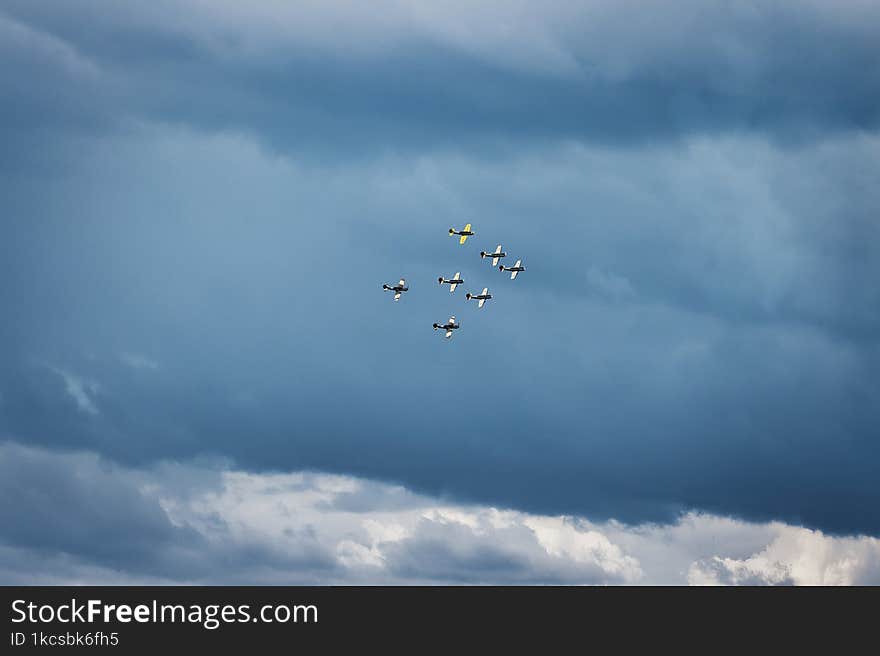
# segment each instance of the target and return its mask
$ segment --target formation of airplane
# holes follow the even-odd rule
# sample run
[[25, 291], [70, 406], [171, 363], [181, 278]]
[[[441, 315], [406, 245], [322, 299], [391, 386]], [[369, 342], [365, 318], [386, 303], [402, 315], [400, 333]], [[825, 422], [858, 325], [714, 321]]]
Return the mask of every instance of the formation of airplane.
[[393, 285], [383, 284], [383, 290], [388, 291], [394, 291], [394, 302], [399, 301], [402, 294], [408, 290], [405, 279], [402, 277], [397, 285]]
[[[502, 245], [498, 244], [494, 252], [479, 251], [481, 259], [491, 258], [493, 267], [497, 266], [503, 272], [511, 272], [510, 279], [515, 280], [518, 273], [526, 270], [519, 258], [512, 267], [508, 267], [498, 262], [508, 254], [502, 250]], [[446, 339], [452, 338], [454, 331], [460, 328], [460, 324], [453, 315], [444, 323], [433, 323], [434, 330], [443, 330]], [[394, 302], [399, 300], [402, 294], [409, 290], [405, 279], [401, 278], [396, 285], [383, 284], [383, 290], [394, 292]], [[464, 283], [459, 270], [450, 278], [438, 277], [438, 285], [448, 284], [450, 293], [454, 293], [457, 286]], [[467, 223], [462, 230], [449, 229], [449, 236], [459, 236], [459, 244], [464, 245], [468, 237], [473, 236], [472, 224]], [[482, 308], [486, 301], [494, 298], [489, 292], [487, 286], [478, 294], [466, 293], [466, 300], [478, 300], [477, 307]]]
[[453, 314], [446, 323], [442, 324], [434, 323], [433, 326], [434, 330], [443, 329], [445, 332], [445, 338], [448, 339], [452, 337], [453, 333], [452, 331], [456, 330], [460, 328], [460, 323], [456, 323], [456, 319]]
[[504, 258], [507, 254], [501, 250], [503, 245], [499, 244], [494, 252], [495, 253], [488, 253], [484, 251], [480, 252], [480, 258], [491, 257], [492, 259], [492, 267], [497, 266], [500, 258]]

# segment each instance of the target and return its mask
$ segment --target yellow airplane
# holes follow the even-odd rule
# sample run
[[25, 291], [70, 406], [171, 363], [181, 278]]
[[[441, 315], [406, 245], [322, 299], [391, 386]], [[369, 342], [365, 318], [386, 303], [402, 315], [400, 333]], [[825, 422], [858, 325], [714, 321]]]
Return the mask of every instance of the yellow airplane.
[[469, 223], [465, 225], [464, 230], [458, 231], [453, 228], [449, 228], [449, 235], [460, 235], [460, 244], [464, 244], [468, 236], [469, 237], [475, 234], [471, 230], [472, 225]]

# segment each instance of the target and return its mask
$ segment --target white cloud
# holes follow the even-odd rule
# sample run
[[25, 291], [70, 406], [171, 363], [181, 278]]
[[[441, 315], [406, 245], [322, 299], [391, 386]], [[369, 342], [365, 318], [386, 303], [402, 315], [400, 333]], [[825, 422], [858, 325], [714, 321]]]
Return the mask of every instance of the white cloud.
[[[526, 582], [569, 582], [578, 583], [633, 582], [641, 575], [637, 563], [595, 530], [584, 530], [562, 518], [540, 517], [482, 506], [451, 505], [392, 486], [351, 477], [312, 473], [258, 474], [230, 471], [224, 473], [222, 487], [184, 497], [159, 493], [163, 507], [175, 526], [194, 528], [212, 543], [221, 540], [241, 546], [262, 547], [280, 556], [298, 551], [305, 535], [338, 561], [344, 572], [338, 581], [385, 582], [437, 581], [459, 583]], [[395, 500], [390, 508], [384, 505], [391, 496]]]
[[688, 573], [688, 582], [692, 584], [768, 584], [833, 585], [880, 584], [880, 541], [867, 537], [831, 537], [817, 531], [774, 523], [771, 527], [776, 536], [765, 548], [745, 558], [735, 558], [716, 556], [693, 563]]
[[626, 555], [620, 547], [612, 543], [604, 534], [597, 530], [581, 529], [576, 523], [565, 517], [552, 517], [530, 516], [522, 520], [524, 525], [528, 526], [534, 532], [539, 543], [550, 555], [582, 563], [593, 562], [600, 564], [604, 570], [620, 575], [625, 581], [635, 582], [642, 578], [644, 574], [636, 558]]
[[[130, 469], [104, 462], [94, 454], [62, 454], [9, 443], [0, 444], [0, 474], [10, 479], [5, 494], [20, 495], [10, 517], [0, 516], [0, 575], [6, 583], [103, 583], [114, 582], [375, 584], [522, 583], [601, 584], [784, 584], [833, 585], [880, 583], [880, 540], [870, 537], [837, 537], [780, 522], [754, 523], [700, 513], [688, 513], [672, 524], [627, 526], [614, 521], [593, 522], [581, 517], [540, 515], [480, 505], [459, 504], [415, 493], [402, 487], [349, 476], [307, 472], [260, 474], [224, 469], [208, 463], [165, 463], [149, 469]], [[100, 536], [89, 545], [89, 523], [98, 519], [108, 528], [125, 521], [127, 534], [150, 560], [115, 551]], [[53, 522], [71, 522], [84, 532], [76, 539], [60, 539]], [[114, 500], [125, 498], [124, 510]]]
[[92, 397], [97, 394], [100, 388], [96, 382], [82, 378], [66, 370], [54, 367], [50, 368], [61, 377], [64, 383], [66, 392], [76, 404], [78, 409], [85, 414], [94, 415], [100, 414], [99, 410]]
[[[192, 527], [212, 541], [220, 539], [261, 545], [279, 553], [298, 550], [303, 534], [312, 537], [337, 560], [342, 569], [335, 580], [359, 583], [460, 582], [502, 583], [521, 582], [682, 584], [773, 584], [847, 585], [880, 581], [880, 540], [868, 537], [837, 537], [782, 523], [752, 523], [700, 513], [688, 513], [671, 525], [624, 526], [614, 521], [595, 523], [579, 517], [538, 515], [484, 506], [452, 504], [386, 484], [352, 477], [313, 473], [265, 474], [226, 471], [219, 489], [163, 498], [163, 505], [175, 524]], [[420, 575], [401, 564], [411, 561], [425, 565], [428, 560], [447, 559], [446, 566], [423, 570]], [[418, 550], [430, 550], [430, 558], [413, 558]]]

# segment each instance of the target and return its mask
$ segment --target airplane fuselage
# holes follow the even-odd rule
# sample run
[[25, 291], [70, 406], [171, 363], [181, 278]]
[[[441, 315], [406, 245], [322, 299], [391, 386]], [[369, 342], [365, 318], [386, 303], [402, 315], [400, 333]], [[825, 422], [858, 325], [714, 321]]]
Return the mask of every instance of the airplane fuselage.
[[439, 284], [453, 284], [457, 285], [459, 284], [463, 284], [463, 280], [459, 279], [441, 279]]
[[517, 267], [506, 267], [502, 265], [498, 268], [503, 271], [516, 272], [521, 272], [525, 270], [525, 267], [521, 266]]

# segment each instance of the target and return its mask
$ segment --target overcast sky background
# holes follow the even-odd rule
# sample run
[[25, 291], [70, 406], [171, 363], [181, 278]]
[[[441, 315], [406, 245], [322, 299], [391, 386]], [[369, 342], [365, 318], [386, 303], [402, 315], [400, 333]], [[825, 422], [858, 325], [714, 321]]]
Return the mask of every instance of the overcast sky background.
[[[150, 2], [0, 0], [0, 582], [519, 583], [880, 583], [880, 38], [880, 5], [870, 0], [492, 2]], [[528, 269], [514, 283], [477, 256], [499, 243]], [[452, 313], [463, 326], [449, 343], [429, 327]], [[380, 287], [403, 276], [412, 290], [396, 305]], [[446, 231], [470, 221], [477, 234], [462, 248]], [[495, 296], [481, 311], [463, 299], [486, 285]], [[453, 296], [435, 280], [458, 271], [467, 283]]]

